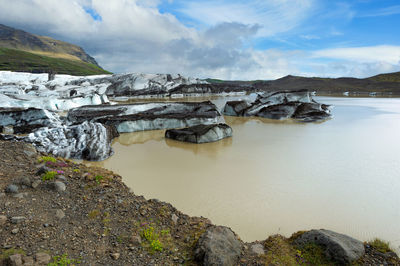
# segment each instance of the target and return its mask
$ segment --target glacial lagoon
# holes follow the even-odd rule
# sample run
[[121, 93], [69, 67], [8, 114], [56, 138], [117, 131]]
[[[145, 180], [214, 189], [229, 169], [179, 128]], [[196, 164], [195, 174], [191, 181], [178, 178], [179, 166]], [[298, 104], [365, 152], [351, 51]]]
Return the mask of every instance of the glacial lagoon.
[[[163, 138], [165, 130], [123, 134], [113, 142], [115, 154], [106, 161], [88, 164], [101, 166], [119, 173], [136, 194], [169, 202], [185, 214], [208, 217], [213, 223], [229, 226], [245, 241], [261, 240], [272, 234], [282, 234], [288, 236], [296, 231], [317, 228], [324, 228], [350, 235], [361, 240], [368, 240], [377, 237], [390, 241], [392, 247], [400, 251], [400, 98], [315, 97], [318, 102], [334, 105], [333, 119], [320, 123], [299, 123], [291, 121], [284, 122], [258, 118], [225, 117], [226, 123], [233, 127], [233, 137], [215, 143], [201, 144], [183, 143]], [[209, 98], [221, 108], [227, 100], [238, 99], [246, 96]], [[180, 100], [205, 100], [203, 97]]]

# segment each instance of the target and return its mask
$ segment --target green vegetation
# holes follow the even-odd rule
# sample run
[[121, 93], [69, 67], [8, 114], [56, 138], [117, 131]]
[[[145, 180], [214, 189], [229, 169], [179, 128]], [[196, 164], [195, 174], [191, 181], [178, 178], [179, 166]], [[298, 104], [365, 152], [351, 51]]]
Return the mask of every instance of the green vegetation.
[[4, 48], [0, 48], [0, 70], [5, 70], [21, 72], [46, 73], [51, 70], [59, 74], [65, 74], [81, 76], [84, 75], [109, 74], [111, 73], [104, 70], [96, 66], [96, 65], [77, 60], [72, 60], [60, 58], [54, 58], [35, 54], [19, 50]]
[[159, 239], [159, 234], [155, 232], [155, 231], [154, 227], [149, 225], [150, 226], [147, 226], [142, 230], [141, 235], [144, 239], [146, 239], [150, 247], [153, 252], [157, 251], [161, 251], [163, 250], [163, 246]]
[[400, 82], [400, 72], [396, 72], [394, 73], [390, 73], [377, 75], [372, 77], [368, 78], [370, 80], [384, 82]]
[[39, 162], [46, 162], [44, 163], [50, 162], [54, 163], [57, 162], [57, 159], [51, 156], [43, 156], [39, 158]]
[[45, 173], [42, 177], [42, 181], [44, 181], [53, 180], [57, 174], [57, 172], [55, 171], [49, 171]]
[[384, 241], [377, 238], [374, 239], [374, 240], [367, 243], [368, 244], [376, 250], [383, 253], [392, 252], [392, 251], [389, 246], [389, 243]]
[[17, 254], [26, 255], [25, 251], [21, 249], [9, 248], [11, 249], [3, 249], [1, 253], [0, 254], [0, 265], [3, 260], [7, 259], [11, 256]]
[[91, 219], [93, 219], [100, 215], [100, 211], [98, 210], [92, 210], [92, 211], [88, 213], [88, 217]]
[[264, 245], [267, 250], [266, 257], [266, 265], [322, 265], [326, 266], [335, 264], [326, 257], [323, 248], [316, 244], [307, 244], [303, 246], [294, 247], [292, 241], [297, 237], [305, 232], [299, 231], [301, 232], [296, 233], [289, 239], [279, 235], [270, 236], [266, 241]]
[[266, 265], [297, 265], [296, 254], [295, 250], [292, 247], [284, 237], [280, 235], [275, 235], [269, 237], [264, 244], [266, 249], [268, 250], [266, 254]]
[[76, 264], [80, 264], [80, 261], [79, 261], [75, 259], [69, 259], [67, 254], [62, 254], [64, 255], [58, 256], [53, 257], [53, 261], [46, 265], [49, 266], [72, 266]]
[[102, 182], [100, 181], [104, 179], [104, 177], [100, 175], [96, 175], [95, 178], [96, 183], [99, 184]]
[[303, 246], [298, 250], [298, 255], [301, 259], [305, 260], [307, 264], [312, 265], [336, 265], [331, 261], [324, 255], [324, 251], [321, 246], [318, 245], [314, 243], [310, 243]]

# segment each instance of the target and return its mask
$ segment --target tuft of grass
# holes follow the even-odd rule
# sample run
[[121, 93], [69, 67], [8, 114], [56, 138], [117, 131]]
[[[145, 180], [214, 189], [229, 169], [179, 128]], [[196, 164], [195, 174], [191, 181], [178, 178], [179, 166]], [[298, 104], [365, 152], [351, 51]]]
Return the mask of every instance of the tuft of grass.
[[80, 264], [81, 263], [79, 260], [73, 259], [68, 258], [68, 255], [66, 254], [62, 254], [64, 255], [58, 256], [53, 257], [53, 261], [46, 265], [49, 266], [72, 266], [76, 264]]
[[45, 163], [49, 162], [56, 163], [57, 161], [57, 159], [51, 156], [43, 156], [39, 158], [39, 162], [45, 162]]
[[100, 215], [100, 211], [98, 210], [92, 210], [92, 211], [88, 213], [88, 217], [91, 219], [93, 219], [99, 216]]
[[50, 171], [46, 172], [42, 177], [43, 182], [44, 181], [53, 180], [57, 174], [57, 172], [55, 171]]
[[377, 238], [376, 238], [372, 241], [366, 243], [368, 244], [376, 250], [382, 253], [392, 252], [392, 251], [389, 246], [389, 242], [387, 242]]

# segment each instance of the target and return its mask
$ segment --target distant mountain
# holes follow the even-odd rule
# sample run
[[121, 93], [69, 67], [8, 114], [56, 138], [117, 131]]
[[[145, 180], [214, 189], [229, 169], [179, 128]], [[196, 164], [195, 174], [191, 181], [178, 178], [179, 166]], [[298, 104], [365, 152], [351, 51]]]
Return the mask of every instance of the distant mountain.
[[18, 72], [44, 73], [53, 72], [59, 74], [65, 74], [79, 76], [106, 74], [111, 74], [111, 73], [93, 64], [87, 63], [80, 60], [73, 60], [61, 58], [55, 58], [14, 49], [0, 48], [0, 70], [6, 70]]
[[400, 72], [383, 74], [364, 79], [342, 77], [344, 78], [329, 78], [307, 77], [295, 76], [289, 75], [279, 79], [275, 80], [238, 81], [228, 81], [211, 79], [207, 79], [208, 82], [219, 86], [228, 85], [238, 85], [247, 87], [247, 91], [262, 91], [285, 90], [291, 90], [306, 89], [315, 91], [321, 94], [328, 94], [347, 93], [354, 94], [375, 93], [385, 95], [400, 95]]
[[395, 73], [380, 74], [369, 78], [367, 79], [378, 81], [395, 82], [400, 82], [400, 72], [393, 72]]
[[[87, 64], [85, 67], [97, 71], [93, 71], [94, 74], [109, 73], [101, 68], [93, 57], [86, 53], [81, 47], [65, 42], [53, 39], [49, 37], [36, 35], [0, 24], [0, 45], [2, 57], [2, 60], [11, 60], [15, 54], [16, 57], [12, 60], [13, 63], [10, 69], [6, 69], [7, 61], [0, 61], [1, 70], [26, 71], [31, 68], [24, 67], [20, 69], [17, 67], [22, 66], [30, 65], [34, 57], [34, 55], [41, 56], [40, 64], [39, 62], [33, 70], [37, 72], [46, 72], [56, 65], [57, 60], [61, 60], [58, 65], [57, 70], [53, 69], [59, 73], [69, 74], [73, 75], [73, 73], [68, 71], [68, 69], [63, 69], [62, 65], [66, 63], [70, 66], [73, 65], [78, 65], [83, 66]], [[28, 54], [30, 55], [17, 52], [17, 51], [30, 53]], [[46, 66], [47, 61], [53, 64]], [[21, 55], [27, 55], [27, 58], [25, 58]], [[29, 60], [25, 63], [25, 59]], [[80, 71], [74, 71], [75, 73]]]

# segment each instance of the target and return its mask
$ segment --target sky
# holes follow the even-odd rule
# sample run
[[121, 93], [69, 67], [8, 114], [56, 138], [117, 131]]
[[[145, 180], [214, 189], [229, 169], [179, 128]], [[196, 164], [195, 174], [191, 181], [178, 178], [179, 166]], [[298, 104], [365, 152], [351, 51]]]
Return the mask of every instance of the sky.
[[79, 45], [95, 58], [103, 68], [116, 73], [138, 72], [149, 73], [179, 73], [191, 77], [237, 80], [274, 79], [289, 75], [332, 77], [355, 77], [362, 78], [382, 73], [400, 71], [400, 0], [392, 0], [233, 0], [74, 0], [0, 0], [0, 23], [36, 34], [48, 36]]

